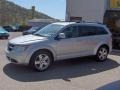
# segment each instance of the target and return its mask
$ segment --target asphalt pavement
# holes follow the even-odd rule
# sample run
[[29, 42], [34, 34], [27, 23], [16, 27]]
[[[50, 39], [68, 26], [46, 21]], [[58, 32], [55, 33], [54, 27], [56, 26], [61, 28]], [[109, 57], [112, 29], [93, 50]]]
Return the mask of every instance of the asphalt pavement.
[[[58, 61], [53, 64], [51, 68], [44, 72], [36, 72], [28, 67], [24, 66], [11, 64], [6, 58], [5, 53], [5, 49], [7, 46], [7, 44], [8, 40], [0, 40], [0, 90], [120, 90], [120, 52], [118, 51], [113, 51], [109, 56], [107, 61], [105, 62], [97, 62], [92, 59], [94, 58], [80, 58], [68, 60]], [[21, 33], [15, 32], [16, 33], [11, 33], [11, 35], [10, 39], [21, 35]]]

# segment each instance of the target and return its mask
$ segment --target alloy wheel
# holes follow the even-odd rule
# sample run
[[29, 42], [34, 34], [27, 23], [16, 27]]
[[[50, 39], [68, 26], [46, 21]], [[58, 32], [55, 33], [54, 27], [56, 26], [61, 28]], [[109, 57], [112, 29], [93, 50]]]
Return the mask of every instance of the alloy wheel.
[[35, 60], [34, 64], [37, 69], [40, 70], [44, 70], [48, 68], [50, 64], [50, 59], [48, 55], [44, 54], [40, 54], [40, 56], [39, 54]]
[[108, 52], [107, 48], [103, 47], [101, 47], [98, 52], [98, 57], [100, 61], [104, 61], [106, 58], [107, 60]]

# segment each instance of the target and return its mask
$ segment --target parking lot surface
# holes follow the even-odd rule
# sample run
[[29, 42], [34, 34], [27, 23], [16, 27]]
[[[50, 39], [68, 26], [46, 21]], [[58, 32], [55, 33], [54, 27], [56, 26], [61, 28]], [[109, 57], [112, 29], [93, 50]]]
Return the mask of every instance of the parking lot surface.
[[[96, 62], [91, 58], [82, 58], [67, 60], [62, 61], [58, 61], [53, 64], [51, 68], [44, 72], [36, 72], [29, 68], [25, 66], [16, 65], [10, 64], [7, 60], [5, 56], [5, 52], [4, 52], [7, 45], [8, 40], [0, 40], [0, 90], [120, 90], [120, 53], [119, 51], [115, 52], [115, 51], [110, 54], [108, 58], [108, 61], [100, 63], [101, 62]], [[11, 35], [10, 39], [21, 35], [21, 33], [15, 32], [16, 33], [11, 33]]]

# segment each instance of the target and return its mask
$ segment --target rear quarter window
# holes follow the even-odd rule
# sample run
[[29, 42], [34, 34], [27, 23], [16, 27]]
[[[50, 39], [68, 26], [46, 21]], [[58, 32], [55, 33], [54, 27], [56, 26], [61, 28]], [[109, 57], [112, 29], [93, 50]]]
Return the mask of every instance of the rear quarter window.
[[94, 28], [96, 31], [96, 35], [101, 35], [108, 34], [108, 33], [105, 28], [101, 27], [94, 27]]

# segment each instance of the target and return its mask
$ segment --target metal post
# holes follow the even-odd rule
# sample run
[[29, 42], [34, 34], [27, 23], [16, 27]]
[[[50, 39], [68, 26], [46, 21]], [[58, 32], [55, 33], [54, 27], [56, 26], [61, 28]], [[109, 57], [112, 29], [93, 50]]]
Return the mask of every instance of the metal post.
[[32, 19], [34, 19], [35, 15], [35, 6], [32, 6]]

